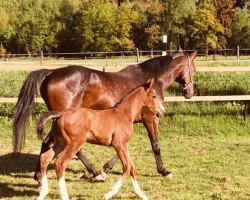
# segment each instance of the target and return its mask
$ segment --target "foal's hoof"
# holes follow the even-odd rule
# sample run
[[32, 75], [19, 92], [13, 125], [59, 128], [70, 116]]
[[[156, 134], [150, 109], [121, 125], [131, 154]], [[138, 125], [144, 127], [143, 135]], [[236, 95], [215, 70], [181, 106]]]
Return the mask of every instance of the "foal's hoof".
[[42, 177], [40, 172], [35, 172], [34, 177], [33, 178], [38, 182], [38, 186], [41, 186], [42, 185], [41, 180]]
[[102, 200], [107, 200], [107, 199], [104, 194], [101, 199]]
[[94, 181], [97, 182], [105, 182], [106, 180], [107, 174], [105, 172], [101, 172], [101, 174], [97, 175], [99, 176], [94, 177]]

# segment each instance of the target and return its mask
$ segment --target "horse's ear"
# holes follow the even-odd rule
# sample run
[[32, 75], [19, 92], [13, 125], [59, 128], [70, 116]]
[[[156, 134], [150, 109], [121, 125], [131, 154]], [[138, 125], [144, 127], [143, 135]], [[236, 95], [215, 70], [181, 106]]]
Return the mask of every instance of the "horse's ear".
[[194, 60], [197, 55], [197, 51], [193, 52], [190, 56], [191, 60]]
[[184, 53], [180, 45], [179, 46], [179, 53]]
[[144, 85], [145, 90], [149, 89], [153, 86], [154, 80], [154, 78], [152, 78], [148, 80]]

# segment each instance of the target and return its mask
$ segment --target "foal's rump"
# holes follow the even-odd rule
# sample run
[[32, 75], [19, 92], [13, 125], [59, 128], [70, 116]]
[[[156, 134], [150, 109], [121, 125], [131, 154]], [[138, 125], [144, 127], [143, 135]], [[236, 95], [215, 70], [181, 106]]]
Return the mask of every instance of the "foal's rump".
[[38, 137], [42, 139], [43, 141], [45, 138], [44, 128], [46, 124], [49, 121], [47, 120], [58, 118], [61, 116], [61, 112], [54, 111], [50, 111], [48, 112], [43, 114], [38, 121], [37, 126], [37, 131]]

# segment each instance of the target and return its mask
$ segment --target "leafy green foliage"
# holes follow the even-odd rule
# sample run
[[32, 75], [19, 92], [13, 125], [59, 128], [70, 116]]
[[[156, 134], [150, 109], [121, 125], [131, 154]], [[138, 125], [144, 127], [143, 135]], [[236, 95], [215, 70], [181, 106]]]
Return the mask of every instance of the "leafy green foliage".
[[198, 1], [196, 0], [136, 0], [126, 1], [88, 0], [84, 1], [80, 0], [64, 0], [60, 1], [54, 0], [1, 0], [0, 5], [0, 53], [36, 53], [40, 51], [49, 52], [76, 52], [133, 50], [138, 47], [143, 50], [154, 49], [158, 50], [162, 48], [162, 34], [168, 34], [168, 49], [172, 50], [177, 49], [179, 45], [186, 49], [195, 48], [200, 49], [209, 48], [213, 49], [239, 45], [244, 47], [248, 47], [249, 29], [249, 1], [239, 1], [223, 0], [219, 1], [207, 0]]
[[243, 9], [237, 8], [236, 11], [235, 16], [233, 24], [233, 32], [232, 41], [231, 45], [234, 47], [238, 45], [240, 45], [240, 47], [247, 48], [249, 47], [250, 41], [250, 8], [248, 7], [241, 8]]
[[192, 23], [189, 30], [190, 30], [190, 35], [192, 39], [190, 39], [190, 45], [192, 45], [194, 49], [195, 48], [205, 49], [206, 48], [213, 48], [211, 49], [221, 48], [221, 46], [218, 40], [218, 34], [222, 34], [224, 32], [224, 28], [220, 23], [216, 17], [216, 10], [213, 4], [209, 2], [205, 1], [204, 2], [200, 4], [197, 8], [196, 12], [192, 17]]

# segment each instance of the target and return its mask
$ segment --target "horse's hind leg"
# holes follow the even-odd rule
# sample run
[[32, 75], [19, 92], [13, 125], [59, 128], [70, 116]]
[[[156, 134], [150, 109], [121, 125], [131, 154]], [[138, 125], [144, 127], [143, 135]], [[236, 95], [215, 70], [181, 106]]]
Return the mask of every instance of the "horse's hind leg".
[[117, 153], [112, 159], [104, 164], [103, 169], [106, 174], [108, 174], [110, 170], [114, 167], [115, 163], [119, 160], [119, 157]]
[[95, 181], [101, 181], [101, 182], [105, 181], [106, 176], [104, 177], [100, 172], [96, 170], [94, 166], [88, 159], [84, 154], [82, 150], [80, 149], [76, 154], [76, 155], [85, 166], [87, 169], [89, 173], [93, 174], [93, 177]]

